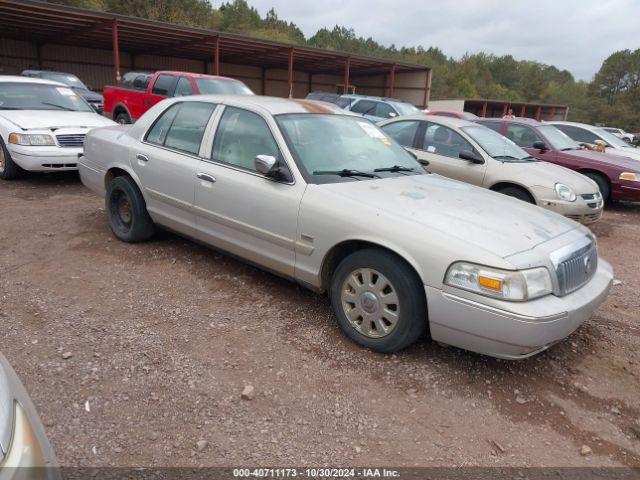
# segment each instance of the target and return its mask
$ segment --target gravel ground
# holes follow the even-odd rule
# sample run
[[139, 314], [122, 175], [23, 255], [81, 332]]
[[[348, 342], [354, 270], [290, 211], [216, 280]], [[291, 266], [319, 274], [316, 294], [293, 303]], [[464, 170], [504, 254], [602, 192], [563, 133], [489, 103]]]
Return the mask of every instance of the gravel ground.
[[380, 355], [355, 346], [341, 334], [325, 297], [166, 232], [147, 243], [129, 246], [115, 240], [108, 229], [102, 200], [89, 193], [73, 175], [32, 176], [12, 183], [0, 181], [1, 226], [0, 235], [0, 315], [3, 327], [1, 349], [30, 391], [62, 466], [222, 466], [243, 465], [302, 466], [308, 465], [483, 466], [640, 466], [640, 205], [613, 205], [595, 227], [601, 254], [613, 264], [619, 282], [598, 312], [568, 339], [531, 360], [504, 362], [425, 341], [396, 355]]

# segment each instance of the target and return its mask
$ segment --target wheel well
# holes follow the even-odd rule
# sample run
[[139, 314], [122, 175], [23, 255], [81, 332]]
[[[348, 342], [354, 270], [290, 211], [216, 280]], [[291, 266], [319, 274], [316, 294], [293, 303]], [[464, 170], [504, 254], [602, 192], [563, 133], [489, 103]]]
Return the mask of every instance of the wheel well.
[[106, 173], [104, 181], [105, 189], [106, 189], [112, 180], [117, 177], [124, 176], [131, 178], [133, 181], [133, 179], [130, 174], [126, 171], [122, 169], [115, 167], [113, 168], [112, 168]]
[[508, 187], [512, 188], [516, 188], [522, 191], [528, 195], [531, 201], [534, 205], [537, 204], [532, 194], [528, 190], [528, 189], [520, 185], [508, 182], [500, 182], [490, 187], [490, 190], [498, 192], [500, 190]]
[[394, 255], [407, 264], [415, 273], [419, 279], [420, 276], [411, 263], [396, 252], [388, 248], [372, 242], [357, 240], [349, 240], [336, 245], [326, 254], [322, 265], [321, 276], [321, 286], [322, 290], [328, 290], [333, 273], [342, 260], [351, 254], [357, 251], [369, 248], [384, 250]]
[[124, 113], [128, 115], [131, 118], [129, 113], [125, 107], [119, 104], [115, 107], [112, 116], [114, 120], [120, 113]]
[[[596, 175], [597, 175], [603, 178], [607, 184], [609, 188], [609, 196], [611, 196], [611, 191], [612, 191], [610, 178], [606, 174], [601, 171], [586, 168], [584, 169], [575, 170], [579, 173], [583, 174], [590, 173]], [[605, 199], [603, 200], [607, 200], [609, 199]]]

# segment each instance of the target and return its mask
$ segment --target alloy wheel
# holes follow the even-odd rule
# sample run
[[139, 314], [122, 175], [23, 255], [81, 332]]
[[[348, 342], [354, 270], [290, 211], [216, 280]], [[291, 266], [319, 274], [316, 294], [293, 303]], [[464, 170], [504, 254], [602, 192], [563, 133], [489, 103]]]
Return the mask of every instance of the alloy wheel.
[[368, 268], [359, 268], [348, 275], [343, 284], [341, 291], [341, 304], [348, 321], [360, 333], [370, 338], [381, 338], [390, 334], [397, 325], [400, 317], [400, 305], [396, 290], [389, 280], [377, 270]]

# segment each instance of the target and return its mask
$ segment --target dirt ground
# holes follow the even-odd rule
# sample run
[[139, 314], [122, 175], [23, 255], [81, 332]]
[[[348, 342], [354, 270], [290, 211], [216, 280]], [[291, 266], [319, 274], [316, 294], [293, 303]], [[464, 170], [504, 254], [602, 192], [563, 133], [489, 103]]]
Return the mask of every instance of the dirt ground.
[[[30, 392], [62, 466], [321, 466], [386, 465], [397, 466], [640, 466], [640, 205], [613, 205], [595, 227], [601, 255], [613, 264], [619, 283], [597, 313], [569, 338], [539, 356], [519, 362], [500, 361], [425, 341], [397, 355], [380, 355], [358, 347], [344, 337], [331, 313], [327, 298], [174, 235], [163, 232], [147, 244], [129, 245], [116, 241], [108, 229], [102, 200], [91, 193], [72, 175], [31, 176], [15, 182], [0, 182], [0, 294], [1, 348]], [[246, 385], [254, 386], [255, 398], [244, 401], [240, 395]], [[580, 454], [585, 444], [592, 453]]]

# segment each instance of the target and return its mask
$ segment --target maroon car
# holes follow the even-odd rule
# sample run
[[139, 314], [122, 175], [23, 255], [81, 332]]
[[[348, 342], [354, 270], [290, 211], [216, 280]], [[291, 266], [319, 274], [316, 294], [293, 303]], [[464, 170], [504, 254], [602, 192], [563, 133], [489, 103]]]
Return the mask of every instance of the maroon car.
[[640, 162], [626, 157], [586, 150], [554, 126], [542, 123], [535, 120], [526, 118], [506, 119], [483, 119], [477, 122], [503, 135], [528, 152], [534, 158], [563, 166], [584, 174], [596, 182], [605, 200], [617, 200], [640, 201]]

